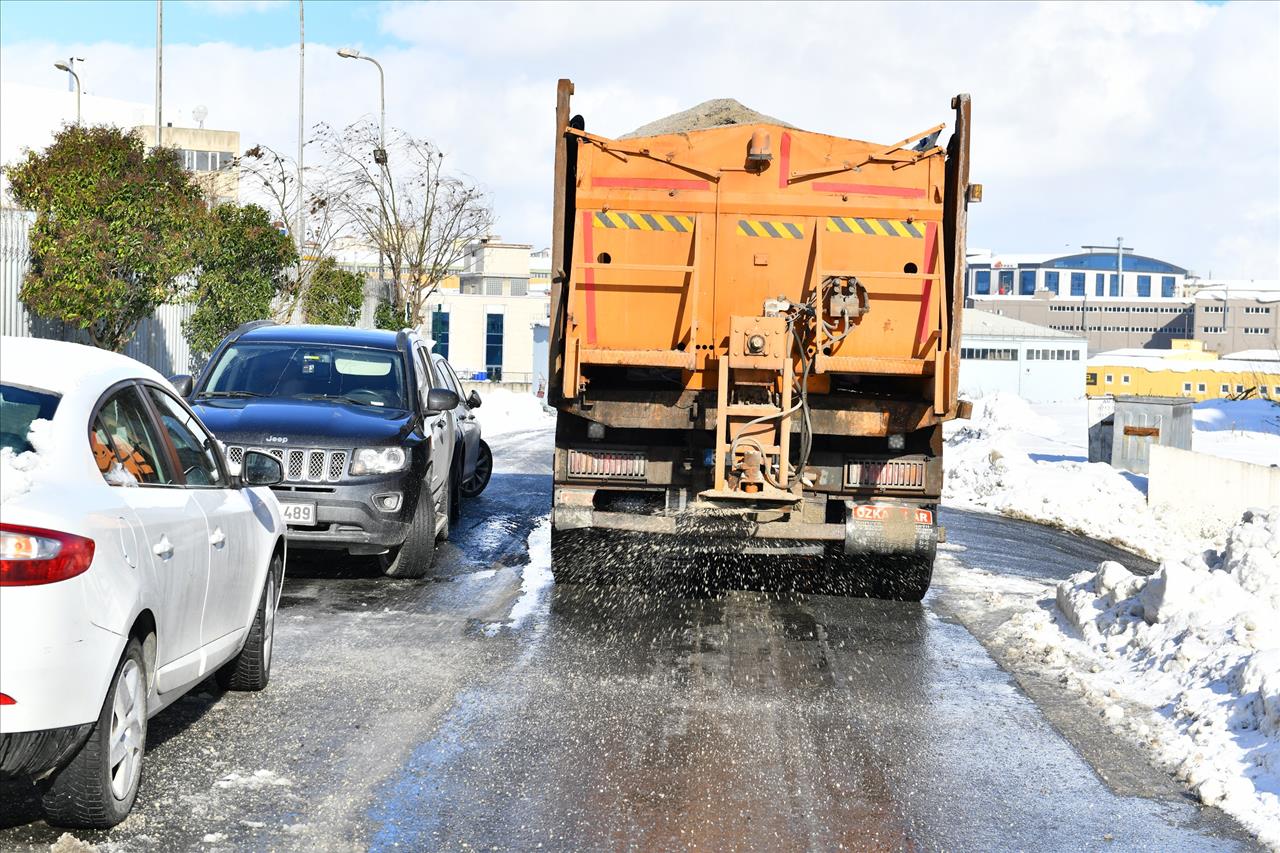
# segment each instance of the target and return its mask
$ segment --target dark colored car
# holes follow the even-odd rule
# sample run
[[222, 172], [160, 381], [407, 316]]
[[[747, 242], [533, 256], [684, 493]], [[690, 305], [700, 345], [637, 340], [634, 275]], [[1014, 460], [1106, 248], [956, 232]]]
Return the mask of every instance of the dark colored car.
[[436, 541], [447, 537], [451, 521], [457, 518], [462, 483], [474, 472], [467, 465], [457, 422], [461, 399], [440, 374], [425, 343], [416, 333], [323, 326], [288, 326], [259, 321], [241, 326], [218, 345], [197, 382], [181, 375], [172, 379], [216, 437], [226, 445], [228, 459], [238, 464], [247, 449], [261, 449], [283, 462], [284, 482], [274, 488], [288, 526], [290, 548], [342, 549], [352, 554], [379, 555], [387, 576], [422, 578], [432, 566]]

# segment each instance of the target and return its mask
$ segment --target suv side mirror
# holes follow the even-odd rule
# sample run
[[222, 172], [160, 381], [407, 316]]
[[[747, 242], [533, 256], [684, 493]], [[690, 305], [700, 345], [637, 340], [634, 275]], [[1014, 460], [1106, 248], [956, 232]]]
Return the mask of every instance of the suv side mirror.
[[427, 414], [435, 414], [456, 408], [460, 402], [458, 395], [453, 391], [445, 388], [433, 388], [428, 391], [426, 402]]
[[193, 389], [193, 379], [190, 375], [182, 374], [169, 377], [169, 381], [173, 385], [179, 396], [185, 399], [189, 397]]
[[480, 396], [476, 390], [472, 390], [467, 400], [467, 404], [471, 409], [479, 408], [482, 403]]
[[284, 478], [284, 473], [281, 461], [266, 453], [256, 450], [246, 450], [242, 462], [241, 475], [241, 481], [244, 485], [253, 486], [271, 486], [282, 482]]

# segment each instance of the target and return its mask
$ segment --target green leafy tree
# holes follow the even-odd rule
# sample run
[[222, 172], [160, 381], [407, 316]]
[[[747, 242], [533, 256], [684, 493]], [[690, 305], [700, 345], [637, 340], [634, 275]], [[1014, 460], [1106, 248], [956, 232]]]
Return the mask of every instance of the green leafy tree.
[[363, 297], [364, 279], [361, 275], [341, 269], [332, 257], [326, 257], [317, 263], [311, 273], [311, 277], [302, 299], [304, 320], [308, 323], [335, 325], [354, 325], [359, 318]]
[[130, 339], [137, 324], [162, 304], [178, 296], [181, 277], [193, 268], [194, 233], [200, 224], [203, 207], [201, 193], [170, 148], [146, 152], [140, 140], [125, 130], [104, 126], [66, 126], [43, 152], [27, 151], [22, 159], [4, 169], [15, 201], [37, 213], [30, 235], [31, 259], [19, 297], [34, 313], [84, 329], [95, 346], [120, 351]]
[[380, 302], [376, 308], [374, 320], [375, 326], [380, 329], [398, 331], [406, 326], [403, 309], [397, 307], [388, 302]]
[[196, 251], [197, 268], [193, 287], [188, 297], [197, 306], [184, 327], [194, 351], [210, 353], [220, 340], [242, 323], [271, 316], [275, 300], [292, 285], [289, 276], [298, 256], [292, 240], [273, 226], [271, 215], [260, 206], [224, 204], [213, 209], [203, 221]]

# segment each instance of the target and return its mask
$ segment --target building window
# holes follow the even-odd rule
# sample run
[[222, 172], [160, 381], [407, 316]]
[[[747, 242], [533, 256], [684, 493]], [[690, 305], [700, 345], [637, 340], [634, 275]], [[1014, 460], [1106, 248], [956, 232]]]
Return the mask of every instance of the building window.
[[1019, 295], [1034, 295], [1035, 291], [1036, 273], [1035, 269], [1019, 270]]
[[1027, 360], [1037, 360], [1037, 350], [1033, 349], [1029, 349], [1026, 353]]
[[1072, 296], [1085, 296], [1085, 273], [1081, 272], [1072, 272], [1070, 280], [1070, 292]]
[[503, 295], [503, 283], [502, 279], [494, 278], [484, 278], [484, 294], [488, 296], [498, 296]]
[[1197, 393], [1206, 393], [1206, 383], [1197, 383]]
[[1080, 350], [1071, 350], [1071, 360], [1076, 361], [1080, 360]]
[[1097, 372], [1088, 372], [1086, 375], [1086, 385], [1096, 386], [1097, 382]]
[[986, 295], [990, 294], [991, 274], [989, 270], [977, 270], [975, 273], [975, 278], [974, 293]]
[[1238, 394], [1243, 393], [1244, 389], [1244, 387], [1242, 384], [1238, 384], [1234, 387], [1236, 388], [1236, 393]]
[[1186, 382], [1183, 386], [1183, 391], [1189, 393], [1192, 389], [1192, 383]]
[[1220, 393], [1225, 394], [1229, 393], [1229, 384], [1222, 384], [1220, 387]]
[[1163, 276], [1161, 280], [1161, 295], [1164, 297], [1173, 297], [1175, 290], [1175, 278], [1172, 276]]
[[1109, 276], [1110, 290], [1110, 296], [1115, 297], [1120, 296], [1120, 283], [1118, 274], [1112, 274]]
[[489, 313], [486, 319], [486, 371], [490, 380], [500, 380], [502, 375], [504, 327], [504, 315]]
[[1138, 297], [1151, 297], [1151, 275], [1139, 275], [1137, 278], [1137, 293]]
[[1265, 335], [1269, 333], [1269, 329], [1262, 327], [1245, 327], [1243, 331], [1248, 335]]
[[1126, 385], [1130, 384], [1130, 375], [1126, 374], [1122, 376], [1122, 384]]
[[1001, 270], [998, 275], [999, 295], [1005, 295], [1012, 294], [1013, 290], [1013, 270]]
[[450, 314], [438, 308], [431, 313], [431, 334], [433, 341], [432, 352], [440, 355], [447, 359], [449, 355], [449, 326]]
[[1112, 374], [1105, 374], [1105, 383], [1110, 384], [1114, 383], [1114, 378]]
[[1100, 297], [1104, 296], [1105, 274], [1097, 272], [1095, 280], [1095, 296]]
[[1055, 294], [1059, 294], [1059, 273], [1056, 271], [1047, 271], [1045, 274], [1045, 288], [1049, 291]]
[[515, 296], [526, 296], [528, 293], [528, 286], [529, 280], [523, 278], [511, 279], [510, 295]]

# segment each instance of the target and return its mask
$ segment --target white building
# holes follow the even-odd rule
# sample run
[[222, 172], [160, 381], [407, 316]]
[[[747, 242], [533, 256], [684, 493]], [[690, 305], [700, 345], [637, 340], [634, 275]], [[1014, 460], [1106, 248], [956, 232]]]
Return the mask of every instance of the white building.
[[960, 393], [971, 398], [999, 391], [1012, 392], [1030, 401], [1041, 402], [1075, 399], [1085, 394], [1086, 339], [1082, 337], [983, 311], [965, 309], [963, 317], [961, 346]]
[[[498, 236], [490, 236], [468, 245], [456, 290], [443, 288], [430, 297], [425, 322], [435, 351], [446, 356], [462, 379], [500, 381], [537, 390], [539, 381], [545, 384], [545, 331], [549, 321], [550, 304], [547, 291], [530, 287], [530, 244], [503, 243]], [[535, 337], [542, 337], [541, 356], [535, 357]]]

